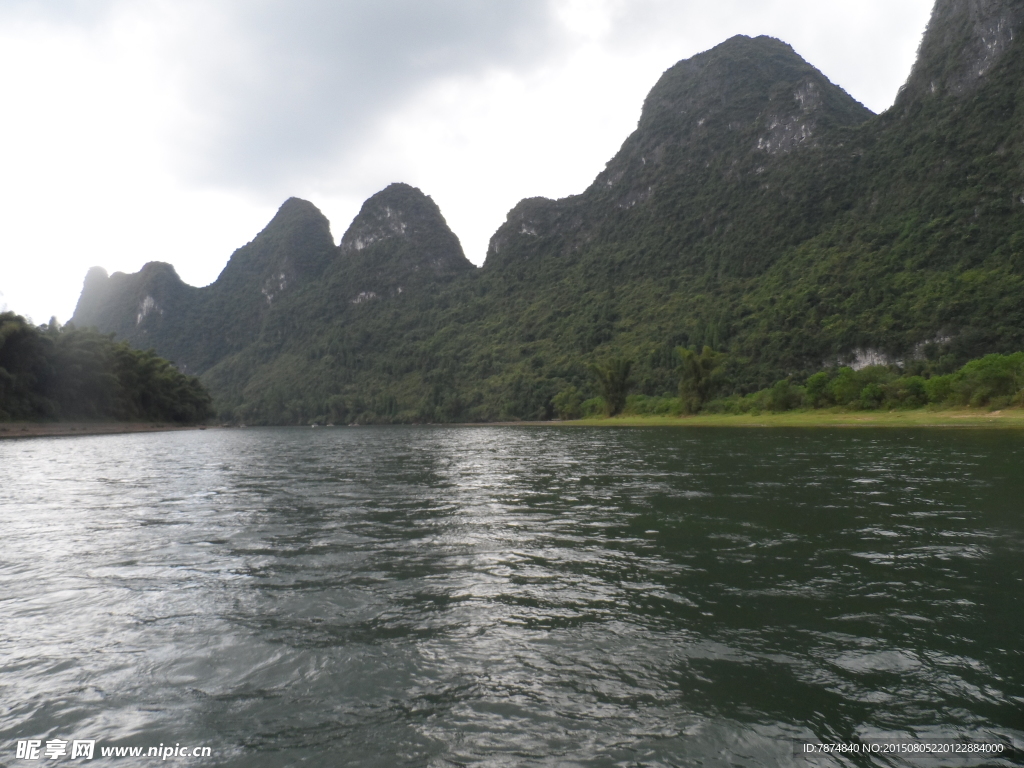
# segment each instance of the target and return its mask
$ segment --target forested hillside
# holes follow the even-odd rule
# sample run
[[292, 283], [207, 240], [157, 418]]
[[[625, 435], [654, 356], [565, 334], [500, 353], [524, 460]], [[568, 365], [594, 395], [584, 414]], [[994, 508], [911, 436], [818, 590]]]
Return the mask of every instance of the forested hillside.
[[212, 415], [210, 396], [195, 377], [186, 376], [151, 351], [141, 351], [90, 330], [81, 330], [69, 325], [62, 328], [52, 321], [48, 326], [34, 327], [12, 312], [0, 313], [0, 421], [73, 419], [194, 423], [205, 421]]
[[677, 394], [680, 376], [678, 347], [725, 352], [720, 395], [752, 393], [785, 378], [799, 383], [823, 367], [926, 360], [938, 376], [984, 354], [1024, 349], [1024, 66], [1020, 38], [1024, 9], [1010, 0], [938, 0], [910, 79], [891, 109], [875, 117], [778, 39], [737, 37], [668, 69], [648, 96], [636, 130], [590, 187], [574, 198], [522, 200], [493, 237], [484, 267], [473, 269], [433, 201], [418, 190], [396, 183], [369, 200], [336, 247], [325, 218], [309, 202], [289, 200], [256, 240], [236, 252], [214, 285], [199, 289], [184, 285], [169, 265], [149, 264], [136, 276], [90, 271], [74, 320], [163, 353], [210, 386], [221, 418], [256, 423], [483, 420], [550, 417], [556, 395], [574, 386], [584, 399], [599, 392], [591, 364], [628, 359], [632, 392], [653, 397]]

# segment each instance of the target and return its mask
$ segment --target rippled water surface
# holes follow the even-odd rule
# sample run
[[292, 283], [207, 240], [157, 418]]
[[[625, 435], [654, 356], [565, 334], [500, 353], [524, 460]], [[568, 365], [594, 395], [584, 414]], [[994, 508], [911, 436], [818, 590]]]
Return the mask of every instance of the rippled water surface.
[[[1024, 434], [975, 431], [838, 431], [405, 427], [401, 428], [255, 429], [2, 441], [0, 449], [0, 765], [30, 765], [14, 758], [17, 739], [98, 739], [101, 745], [209, 745], [213, 757], [165, 762], [211, 765], [516, 766], [821, 765], [794, 754], [793, 739], [867, 739], [879, 735], [1024, 739]], [[101, 760], [91, 764], [144, 765], [147, 759]]]

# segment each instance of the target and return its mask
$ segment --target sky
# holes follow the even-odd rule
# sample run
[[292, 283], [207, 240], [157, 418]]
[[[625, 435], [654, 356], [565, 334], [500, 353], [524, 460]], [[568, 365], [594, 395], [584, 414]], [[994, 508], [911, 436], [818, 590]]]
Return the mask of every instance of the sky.
[[539, 196], [558, 198], [584, 191], [636, 125], [645, 96], [665, 69], [736, 34], [777, 36], [875, 113], [888, 109], [910, 72], [933, 2], [924, 0], [0, 0], [0, 305], [38, 322], [70, 320], [88, 268], [133, 272], [151, 260], [171, 262], [185, 282], [201, 287], [215, 280], [234, 250], [253, 239], [289, 196], [310, 200], [328, 216], [337, 242], [367, 197], [398, 180], [417, 186], [436, 201], [471, 261], [482, 264], [490, 237], [520, 198]]

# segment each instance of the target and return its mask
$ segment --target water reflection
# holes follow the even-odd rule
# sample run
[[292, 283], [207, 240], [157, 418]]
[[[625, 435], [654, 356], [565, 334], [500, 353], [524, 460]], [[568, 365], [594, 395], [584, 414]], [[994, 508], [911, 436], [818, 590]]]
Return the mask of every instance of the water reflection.
[[7, 544], [0, 566], [3, 739], [62, 737], [139, 744], [199, 742], [214, 746], [217, 764], [282, 766], [309, 760], [368, 765], [810, 764], [793, 753], [793, 738], [851, 739], [892, 732], [949, 735], [994, 732], [1021, 739], [1024, 542], [1017, 471], [1024, 440], [1004, 433], [589, 430], [492, 428], [246, 430], [23, 441], [0, 443], [0, 528]]

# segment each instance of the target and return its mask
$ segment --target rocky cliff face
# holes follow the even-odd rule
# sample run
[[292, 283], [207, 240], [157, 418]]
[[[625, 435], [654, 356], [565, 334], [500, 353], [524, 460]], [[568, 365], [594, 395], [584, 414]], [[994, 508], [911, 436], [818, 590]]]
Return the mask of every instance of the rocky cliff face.
[[905, 109], [915, 102], [925, 98], [948, 96], [961, 97], [975, 91], [988, 75], [1006, 56], [1021, 35], [1024, 24], [1024, 5], [1016, 0], [937, 0], [911, 75], [896, 103], [897, 108]]

